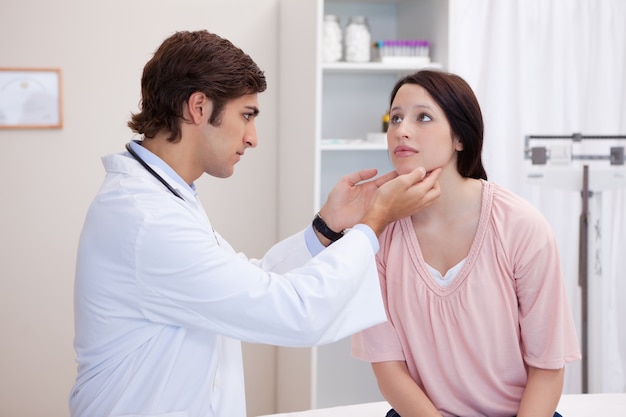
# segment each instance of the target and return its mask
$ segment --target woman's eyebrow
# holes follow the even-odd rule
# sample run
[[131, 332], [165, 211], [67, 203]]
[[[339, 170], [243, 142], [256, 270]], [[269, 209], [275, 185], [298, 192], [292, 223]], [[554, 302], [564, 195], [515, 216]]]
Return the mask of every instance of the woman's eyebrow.
[[[431, 110], [434, 108], [427, 104], [416, 104], [411, 106], [411, 109], [415, 109], [420, 108], [424, 109]], [[400, 107], [402, 106], [395, 106], [390, 109], [390, 111], [394, 111], [402, 108]]]

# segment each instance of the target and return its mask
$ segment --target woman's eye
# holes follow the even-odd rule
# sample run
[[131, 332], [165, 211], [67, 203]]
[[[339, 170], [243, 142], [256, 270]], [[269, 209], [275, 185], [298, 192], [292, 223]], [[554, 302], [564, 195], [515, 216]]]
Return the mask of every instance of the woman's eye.
[[423, 113], [422, 113], [418, 116], [418, 120], [423, 122], [427, 122], [433, 120], [427, 114]]
[[243, 115], [246, 120], [250, 120], [253, 116], [253, 114], [251, 113], [244, 113], [244, 115]]
[[397, 115], [392, 115], [390, 118], [390, 123], [393, 124], [397, 124], [402, 122], [402, 117]]

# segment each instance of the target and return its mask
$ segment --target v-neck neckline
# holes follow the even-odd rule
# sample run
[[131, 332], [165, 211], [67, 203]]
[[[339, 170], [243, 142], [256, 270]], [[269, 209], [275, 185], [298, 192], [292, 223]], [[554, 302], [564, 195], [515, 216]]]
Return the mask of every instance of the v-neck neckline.
[[428, 265], [425, 261], [410, 217], [405, 218], [401, 220], [402, 231], [406, 243], [410, 249], [409, 252], [414, 265], [425, 284], [434, 292], [440, 295], [446, 295], [455, 291], [465, 282], [470, 271], [473, 267], [486, 233], [490, 217], [491, 209], [493, 198], [493, 184], [481, 179], [482, 184], [481, 201], [481, 208], [477, 228], [464, 264], [453, 282], [446, 286], [442, 286], [431, 274]]

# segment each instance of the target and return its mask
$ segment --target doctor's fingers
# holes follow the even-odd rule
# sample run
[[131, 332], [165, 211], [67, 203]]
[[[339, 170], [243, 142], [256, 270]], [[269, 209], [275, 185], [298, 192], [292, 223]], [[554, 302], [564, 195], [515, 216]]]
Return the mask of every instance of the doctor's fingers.
[[406, 207], [421, 207], [430, 203], [436, 199], [440, 194], [440, 190], [437, 180], [441, 171], [441, 168], [434, 170], [425, 178], [423, 178], [424, 174], [423, 168], [418, 168], [407, 174], [403, 174], [381, 186], [378, 191], [389, 203], [394, 204], [393, 200], [403, 200], [399, 204]]
[[388, 172], [387, 173], [375, 179], [374, 182], [377, 188], [381, 186], [385, 183], [399, 176], [396, 170]]
[[381, 186], [381, 190], [393, 188], [397, 192], [401, 192], [409, 189], [415, 187], [420, 191], [424, 193], [429, 189], [433, 187], [441, 171], [441, 169], [434, 170], [425, 178], [426, 172], [423, 167], [419, 167], [406, 174], [399, 175]]
[[[420, 208], [426, 207], [435, 201], [440, 196], [441, 192], [438, 181], [431, 188], [427, 189], [426, 193], [422, 197], [420, 203]], [[419, 185], [424, 185], [422, 184], [416, 184], [415, 187]]]
[[376, 168], [370, 168], [348, 174], [343, 176], [340, 180], [340, 182], [345, 182], [352, 186], [356, 185], [361, 182], [373, 178], [378, 172]]
[[439, 186], [438, 179], [442, 169], [438, 168], [429, 173], [424, 179], [415, 183], [410, 188], [415, 191], [418, 195], [423, 194], [423, 202], [426, 206], [439, 197], [441, 191]]

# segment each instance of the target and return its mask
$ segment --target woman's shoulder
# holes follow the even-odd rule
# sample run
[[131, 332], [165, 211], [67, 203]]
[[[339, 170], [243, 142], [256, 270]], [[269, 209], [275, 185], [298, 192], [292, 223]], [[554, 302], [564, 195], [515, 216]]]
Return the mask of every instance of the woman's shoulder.
[[512, 191], [499, 184], [492, 182], [485, 182], [485, 188], [490, 200], [490, 219], [495, 228], [498, 229], [501, 235], [535, 236], [547, 233], [551, 233], [549, 224], [538, 208], [529, 201]]
[[525, 217], [530, 216], [542, 218], [543, 216], [537, 208], [532, 203], [516, 193], [497, 183], [485, 181], [485, 187], [490, 195], [491, 197], [493, 209], [501, 210], [510, 216], [520, 216]]

